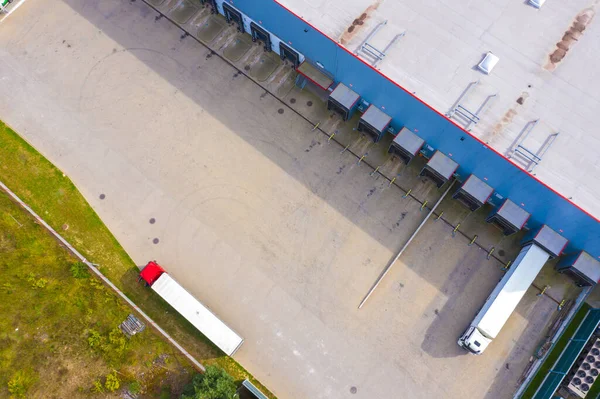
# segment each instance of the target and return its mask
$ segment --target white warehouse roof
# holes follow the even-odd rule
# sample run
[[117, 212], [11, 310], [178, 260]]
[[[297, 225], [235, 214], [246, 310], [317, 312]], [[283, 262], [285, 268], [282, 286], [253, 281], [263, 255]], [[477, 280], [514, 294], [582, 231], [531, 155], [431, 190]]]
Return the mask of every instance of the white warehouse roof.
[[[406, 31], [406, 35], [397, 40], [377, 68], [385, 75], [422, 99], [440, 112], [447, 113], [471, 81], [481, 81], [465, 98], [466, 106], [476, 110], [488, 95], [499, 94], [481, 115], [481, 121], [472, 129], [472, 133], [504, 155], [509, 155], [526, 124], [537, 119], [541, 120], [524, 144], [535, 153], [552, 133], [561, 132], [534, 172], [539, 179], [595, 216], [600, 218], [600, 171], [600, 131], [597, 127], [600, 102], [600, 18], [593, 18], [596, 11], [590, 0], [549, 1], [540, 10], [525, 1], [502, 0], [488, 1], [456, 0], [393, 0], [277, 0], [353, 53], [379, 22], [389, 21], [371, 40], [371, 44], [382, 50], [397, 34]], [[482, 74], [476, 67], [489, 51], [501, 59], [490, 75]]]

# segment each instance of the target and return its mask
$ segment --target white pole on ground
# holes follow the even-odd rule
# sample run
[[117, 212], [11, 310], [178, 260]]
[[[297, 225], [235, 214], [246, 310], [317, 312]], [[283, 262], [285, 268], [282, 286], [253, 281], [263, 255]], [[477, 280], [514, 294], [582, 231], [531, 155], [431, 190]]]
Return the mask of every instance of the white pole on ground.
[[361, 309], [366, 302], [392, 267], [409, 245], [421, 229], [429, 219], [438, 206], [446, 196], [453, 186], [456, 180], [453, 180], [450, 185], [442, 195], [415, 231], [400, 250], [396, 256], [384, 269], [374, 284], [363, 299], [357, 309]]

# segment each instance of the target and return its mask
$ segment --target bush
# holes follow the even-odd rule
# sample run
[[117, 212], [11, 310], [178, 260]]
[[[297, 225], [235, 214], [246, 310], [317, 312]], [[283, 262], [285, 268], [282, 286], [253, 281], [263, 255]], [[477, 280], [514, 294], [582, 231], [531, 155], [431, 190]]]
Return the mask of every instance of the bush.
[[224, 370], [216, 366], [208, 366], [204, 374], [198, 374], [194, 376], [191, 386], [186, 391], [191, 393], [181, 395], [181, 399], [234, 399], [236, 396], [236, 385], [232, 376], [231, 376]]
[[120, 382], [117, 376], [117, 375], [116, 371], [113, 371], [113, 372], [107, 375], [106, 380], [104, 386], [109, 392], [113, 392], [120, 388]]
[[94, 330], [90, 330], [89, 333], [88, 339], [88, 343], [91, 348], [95, 348], [99, 347], [103, 344], [104, 340], [104, 338], [98, 331]]
[[34, 273], [29, 273], [26, 278], [28, 282], [30, 282], [32, 287], [35, 288], [45, 288], [49, 280], [42, 278], [37, 279]]
[[24, 397], [27, 392], [29, 388], [33, 383], [33, 379], [24, 372], [18, 370], [8, 382], [8, 391], [13, 397], [20, 398]]
[[82, 262], [78, 262], [71, 265], [70, 270], [74, 278], [81, 279], [85, 279], [90, 277], [90, 273], [89, 273], [87, 265]]
[[104, 388], [102, 384], [99, 380], [95, 380], [91, 389], [92, 392], [97, 393], [104, 393]]
[[125, 349], [127, 341], [125, 336], [121, 330], [116, 326], [109, 334], [109, 343], [111, 344], [111, 348], [107, 348], [107, 350], [113, 350], [120, 355]]

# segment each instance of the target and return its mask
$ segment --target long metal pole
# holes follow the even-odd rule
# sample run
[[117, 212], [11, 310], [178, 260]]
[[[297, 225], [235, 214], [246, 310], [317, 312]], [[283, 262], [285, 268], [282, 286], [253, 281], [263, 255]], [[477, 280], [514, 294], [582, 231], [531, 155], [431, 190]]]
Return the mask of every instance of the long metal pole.
[[398, 253], [394, 259], [390, 262], [382, 272], [374, 284], [368, 292], [358, 307], [360, 310], [366, 302], [392, 267], [409, 245], [421, 229], [429, 219], [433, 213], [451, 189], [456, 181], [457, 180], [453, 180], [452, 182], [436, 203], [428, 214]]

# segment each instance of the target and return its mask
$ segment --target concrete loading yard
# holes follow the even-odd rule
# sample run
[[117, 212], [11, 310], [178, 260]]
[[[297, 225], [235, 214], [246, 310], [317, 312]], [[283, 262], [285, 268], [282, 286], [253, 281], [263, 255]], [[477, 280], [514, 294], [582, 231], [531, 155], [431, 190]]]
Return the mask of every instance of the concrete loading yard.
[[[71, 0], [47, 8], [45, 0], [30, 1], [1, 26], [2, 113], [1, 118], [19, 130], [77, 183], [122, 244], [141, 266], [149, 257], [160, 259], [177, 279], [247, 339], [235, 357], [281, 397], [387, 397], [401, 391], [415, 397], [505, 397], [511, 394], [533, 350], [556, 313], [557, 301], [577, 296], [578, 289], [546, 265], [498, 337], [482, 357], [467, 356], [455, 342], [502, 275], [501, 268], [519, 252], [519, 234], [504, 239], [501, 231], [483, 221], [492, 209], [488, 204], [474, 213], [448, 196], [439, 207], [443, 217], [427, 224], [363, 310], [355, 309], [363, 295], [444, 191], [418, 175], [427, 161], [418, 156], [406, 167], [386, 154], [391, 138], [386, 135], [377, 146], [351, 129], [358, 123], [358, 113], [346, 124], [328, 113], [325, 99], [294, 86], [295, 72], [261, 49], [235, 37], [235, 27], [224, 24], [209, 46], [220, 55], [233, 59], [238, 70], [190, 38], [180, 39], [182, 32], [144, 4], [105, 0], [93, 5]], [[198, 26], [218, 18], [201, 9], [184, 23]], [[551, 285], [545, 296], [535, 297], [544, 285]], [[266, 90], [246, 77], [245, 73], [263, 84]], [[461, 379], [477, 374], [467, 386]], [[165, 11], [175, 3], [161, 4]]]

